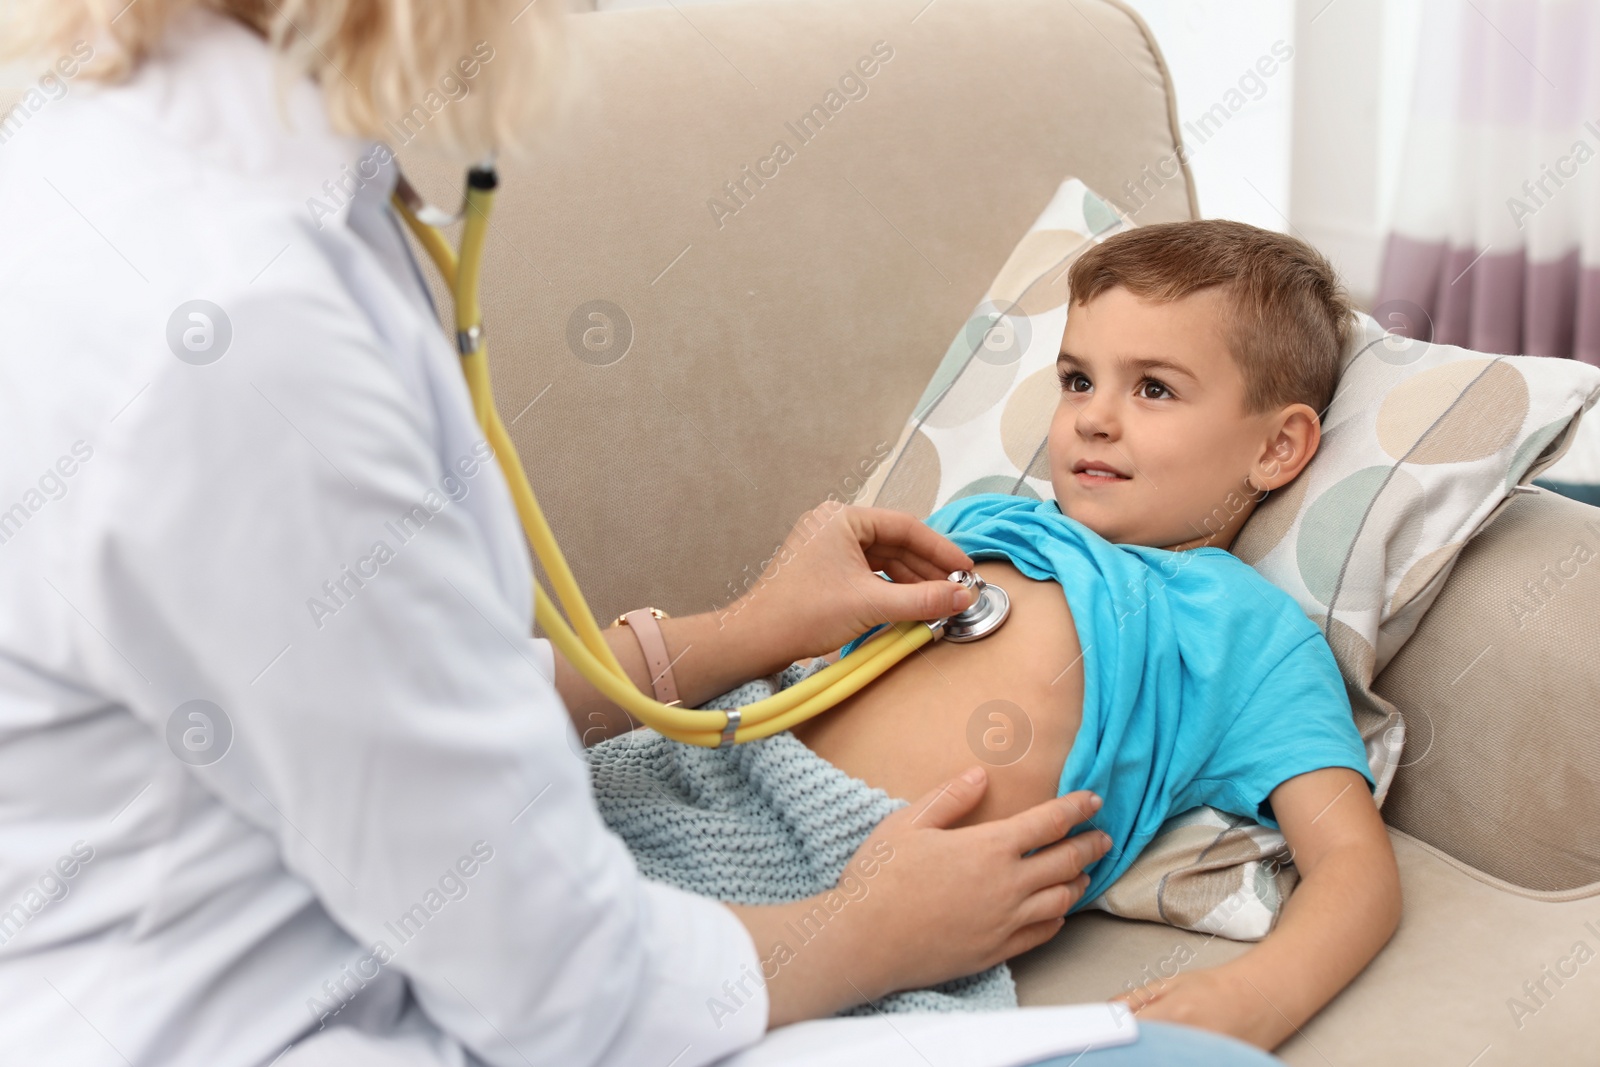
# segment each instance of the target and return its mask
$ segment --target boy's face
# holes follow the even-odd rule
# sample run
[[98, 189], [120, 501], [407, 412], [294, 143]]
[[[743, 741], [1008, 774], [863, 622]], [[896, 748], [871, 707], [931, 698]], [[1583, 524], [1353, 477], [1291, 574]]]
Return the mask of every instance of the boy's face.
[[[1205, 289], [1170, 303], [1147, 300], [1117, 286], [1070, 310], [1058, 365], [1063, 387], [1048, 443], [1052, 482], [1061, 511], [1112, 542], [1178, 549], [1207, 544], [1226, 549], [1260, 497], [1246, 482], [1273, 443], [1280, 412], [1246, 413], [1244, 376], [1225, 344], [1225, 295], [1220, 288]], [[1087, 474], [1092, 467], [1113, 473]]]

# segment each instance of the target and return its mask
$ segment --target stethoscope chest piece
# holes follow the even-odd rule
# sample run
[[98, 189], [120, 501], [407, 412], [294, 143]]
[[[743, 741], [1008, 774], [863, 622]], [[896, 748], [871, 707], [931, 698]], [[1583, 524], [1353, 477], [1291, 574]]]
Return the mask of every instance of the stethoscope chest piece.
[[1009, 597], [1000, 587], [988, 583], [975, 572], [957, 571], [949, 574], [949, 580], [958, 582], [978, 592], [977, 599], [966, 610], [943, 621], [943, 640], [959, 643], [975, 641], [987, 636], [999, 628], [1009, 615], [1010, 606]]

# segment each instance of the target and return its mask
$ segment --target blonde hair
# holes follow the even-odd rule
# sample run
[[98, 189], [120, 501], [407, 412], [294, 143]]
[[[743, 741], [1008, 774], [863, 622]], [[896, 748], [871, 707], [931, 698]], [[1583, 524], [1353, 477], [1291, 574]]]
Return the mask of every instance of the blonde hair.
[[[0, 59], [47, 63], [91, 45], [95, 55], [77, 76], [103, 82], [121, 82], [157, 48], [173, 15], [197, 5], [232, 16], [264, 37], [278, 60], [279, 94], [291, 78], [309, 74], [319, 83], [331, 126], [340, 133], [394, 142], [393, 132], [408, 116], [422, 115], [429, 149], [463, 162], [479, 159], [490, 149], [517, 157], [531, 149], [541, 128], [558, 113], [567, 66], [564, 0], [272, 0], [42, 0], [8, 0], [0, 5]], [[435, 109], [427, 105], [435, 99], [449, 104]]]

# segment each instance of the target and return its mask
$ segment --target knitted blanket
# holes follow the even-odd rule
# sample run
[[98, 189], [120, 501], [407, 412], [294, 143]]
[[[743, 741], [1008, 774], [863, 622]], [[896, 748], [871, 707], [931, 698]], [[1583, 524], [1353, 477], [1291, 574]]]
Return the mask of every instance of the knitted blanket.
[[[594, 795], [605, 822], [625, 841], [645, 877], [723, 901], [746, 904], [784, 903], [833, 890], [807, 920], [790, 928], [792, 937], [761, 963], [769, 978], [833, 917], [871, 893], [870, 877], [844, 867], [881, 819], [907, 803], [852, 777], [810, 751], [789, 732], [718, 750], [674, 742], [646, 728], [597, 744], [588, 751]], [[983, 972], [919, 990], [898, 992], [840, 1014], [942, 1010], [986, 1010], [1017, 1007], [1015, 987], [1008, 966], [1001, 964]], [[772, 679], [758, 679], [705, 703], [704, 708], [731, 708], [769, 696], [774, 691]], [[817, 660], [811, 665], [794, 664], [775, 678], [781, 691], [826, 665]]]

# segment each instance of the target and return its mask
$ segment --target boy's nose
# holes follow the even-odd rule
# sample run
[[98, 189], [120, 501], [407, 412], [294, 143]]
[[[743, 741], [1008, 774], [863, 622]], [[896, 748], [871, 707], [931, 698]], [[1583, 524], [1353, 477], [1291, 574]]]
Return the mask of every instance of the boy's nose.
[[1116, 440], [1120, 435], [1120, 428], [1115, 401], [1096, 392], [1078, 404], [1076, 426], [1077, 433], [1084, 439]]

